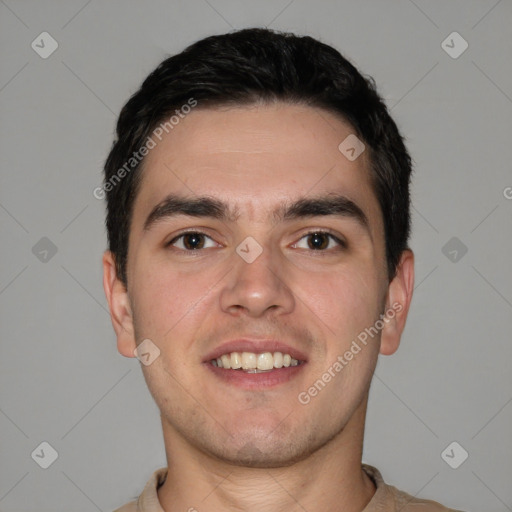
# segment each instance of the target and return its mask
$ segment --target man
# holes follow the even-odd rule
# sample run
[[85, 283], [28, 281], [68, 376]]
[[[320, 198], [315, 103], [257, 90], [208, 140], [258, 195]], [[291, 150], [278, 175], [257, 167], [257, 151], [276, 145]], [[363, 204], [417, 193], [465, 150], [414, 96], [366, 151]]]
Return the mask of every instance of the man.
[[250, 29], [204, 39], [160, 64], [123, 108], [117, 124], [117, 138], [105, 164], [105, 181], [100, 193], [106, 193], [109, 249], [104, 256], [104, 284], [120, 354], [139, 358], [147, 385], [160, 410], [168, 467], [156, 470], [139, 498], [117, 511], [345, 511], [449, 511], [437, 502], [420, 500], [385, 484], [378, 469], [361, 463], [366, 409], [371, 380], [379, 354], [389, 355], [397, 351], [412, 296], [414, 280], [413, 255], [407, 244], [410, 230], [409, 191], [411, 161], [396, 126], [370, 80], [365, 79], [336, 50], [313, 39], [261, 29]]

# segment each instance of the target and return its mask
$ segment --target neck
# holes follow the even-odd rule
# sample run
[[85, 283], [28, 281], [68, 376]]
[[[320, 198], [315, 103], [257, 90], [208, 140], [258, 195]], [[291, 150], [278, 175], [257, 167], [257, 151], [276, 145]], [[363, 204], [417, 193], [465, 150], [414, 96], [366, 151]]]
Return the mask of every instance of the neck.
[[170, 430], [163, 420], [168, 467], [166, 482], [158, 489], [159, 500], [165, 512], [213, 510], [230, 510], [281, 512], [340, 510], [347, 512], [361, 512], [371, 499], [376, 490], [374, 484], [361, 467], [362, 449], [367, 397], [358, 408], [342, 431], [318, 450], [304, 459], [289, 466], [276, 468], [253, 468], [237, 466], [220, 461], [196, 450], [191, 451], [190, 445]]

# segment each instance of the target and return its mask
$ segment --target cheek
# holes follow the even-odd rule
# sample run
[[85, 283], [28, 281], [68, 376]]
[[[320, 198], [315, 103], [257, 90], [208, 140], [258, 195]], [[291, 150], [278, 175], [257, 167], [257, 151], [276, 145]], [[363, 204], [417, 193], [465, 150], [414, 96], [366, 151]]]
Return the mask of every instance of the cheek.
[[[141, 338], [149, 338], [160, 342], [162, 347], [166, 350], [188, 351], [194, 340], [194, 334], [204, 322], [206, 314], [211, 311], [215, 288], [215, 284], [219, 282], [221, 274], [204, 269], [196, 272], [178, 272], [169, 265], [150, 265], [133, 278], [134, 299], [133, 303], [135, 327]], [[180, 344], [171, 342], [176, 338], [180, 338]]]
[[318, 274], [314, 280], [307, 279], [305, 284], [302, 288], [301, 295], [307, 298], [307, 303], [309, 307], [322, 322], [327, 329], [326, 334], [328, 338], [336, 337], [336, 339], [346, 341], [357, 335], [360, 331], [374, 323], [380, 312], [379, 307], [379, 291], [377, 277], [370, 268], [359, 271], [353, 268], [344, 271], [340, 270], [320, 276]]
[[196, 287], [189, 280], [180, 279], [180, 275], [161, 266], [150, 268], [139, 267], [143, 269], [133, 278], [133, 305], [136, 323], [139, 331], [143, 331], [143, 335], [149, 337], [161, 337], [179, 321], [192, 306]]

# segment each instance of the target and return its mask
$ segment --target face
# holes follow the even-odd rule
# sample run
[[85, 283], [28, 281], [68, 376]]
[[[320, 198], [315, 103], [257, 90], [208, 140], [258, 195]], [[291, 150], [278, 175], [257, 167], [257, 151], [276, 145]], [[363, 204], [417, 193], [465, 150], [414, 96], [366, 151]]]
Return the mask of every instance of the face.
[[[116, 280], [106, 255], [106, 287], [121, 354], [131, 357], [136, 346], [148, 338], [160, 351], [159, 357], [142, 369], [151, 393], [161, 412], [165, 438], [225, 461], [271, 467], [299, 461], [338, 436], [366, 397], [384, 332], [389, 353], [398, 346], [397, 315], [348, 358], [344, 356], [364, 329], [372, 327], [391, 304], [394, 284], [406, 310], [400, 277], [389, 284], [386, 272], [384, 231], [381, 213], [369, 179], [367, 152], [350, 162], [337, 147], [354, 130], [336, 116], [307, 106], [276, 105], [196, 110], [185, 117], [146, 157], [141, 184], [134, 206], [128, 254], [128, 292]], [[308, 392], [317, 381], [316, 391]]]

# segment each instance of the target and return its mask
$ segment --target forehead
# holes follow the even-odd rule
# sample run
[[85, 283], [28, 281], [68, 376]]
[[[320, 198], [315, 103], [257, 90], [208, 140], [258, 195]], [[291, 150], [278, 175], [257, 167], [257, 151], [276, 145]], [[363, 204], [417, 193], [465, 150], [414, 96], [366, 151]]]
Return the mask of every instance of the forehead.
[[331, 113], [312, 107], [279, 103], [274, 105], [204, 109], [199, 106], [170, 129], [147, 155], [142, 170], [142, 177], [134, 210], [134, 223], [144, 221], [143, 217], [170, 193], [176, 193], [188, 197], [209, 195], [230, 203], [242, 217], [254, 221], [262, 221], [281, 203], [309, 195], [316, 196], [333, 192], [343, 194], [358, 204], [369, 218], [379, 216], [379, 209], [370, 181], [368, 156], [365, 151], [354, 161], [348, 160], [337, 147], [354, 131], [350, 125]]

